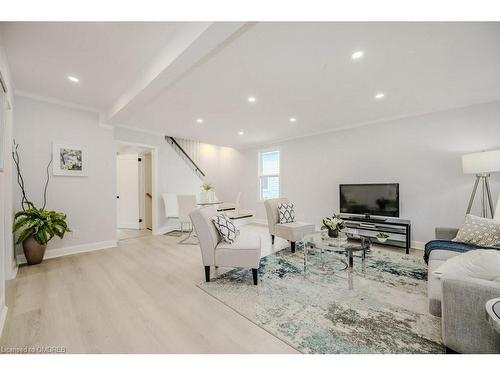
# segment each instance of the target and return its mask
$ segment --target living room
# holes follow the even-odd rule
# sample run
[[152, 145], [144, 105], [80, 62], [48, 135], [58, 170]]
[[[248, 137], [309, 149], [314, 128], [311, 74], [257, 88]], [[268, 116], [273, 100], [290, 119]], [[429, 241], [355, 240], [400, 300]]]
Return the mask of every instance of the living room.
[[[491, 16], [466, 23], [459, 16], [449, 19], [380, 20], [291, 18], [274, 22], [230, 16], [228, 23], [181, 16], [175, 20], [108, 18], [66, 22], [21, 22], [13, 16], [0, 21], [1, 124], [0, 176], [2, 223], [0, 227], [0, 345], [2, 354], [197, 354], [322, 354], [344, 367], [340, 354], [357, 354], [369, 366], [371, 354], [427, 354], [423, 358], [450, 361], [448, 354], [500, 354], [500, 69], [500, 23]], [[288, 360], [277, 355], [274, 365]], [[176, 356], [162, 356], [165, 364]], [[63, 14], [58, 21], [71, 21]]]

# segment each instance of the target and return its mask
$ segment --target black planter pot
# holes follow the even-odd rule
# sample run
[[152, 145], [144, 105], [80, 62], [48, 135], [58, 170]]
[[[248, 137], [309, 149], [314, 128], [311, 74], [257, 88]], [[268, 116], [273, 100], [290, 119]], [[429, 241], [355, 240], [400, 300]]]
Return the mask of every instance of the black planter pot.
[[338, 229], [328, 229], [328, 236], [331, 238], [337, 238], [339, 234], [339, 233]]

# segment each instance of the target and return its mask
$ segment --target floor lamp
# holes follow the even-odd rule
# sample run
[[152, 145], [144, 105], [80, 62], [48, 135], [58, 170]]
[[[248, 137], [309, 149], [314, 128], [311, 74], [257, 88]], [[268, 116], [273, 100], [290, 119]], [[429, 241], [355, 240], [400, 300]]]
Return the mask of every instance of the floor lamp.
[[462, 156], [462, 164], [463, 172], [467, 174], [475, 174], [476, 178], [467, 210], [467, 214], [469, 214], [471, 210], [477, 190], [478, 186], [481, 186], [481, 217], [488, 217], [488, 210], [492, 217], [494, 216], [494, 212], [489, 181], [490, 173], [496, 172], [500, 171], [500, 150], [496, 150], [494, 151], [488, 151], [469, 154]]

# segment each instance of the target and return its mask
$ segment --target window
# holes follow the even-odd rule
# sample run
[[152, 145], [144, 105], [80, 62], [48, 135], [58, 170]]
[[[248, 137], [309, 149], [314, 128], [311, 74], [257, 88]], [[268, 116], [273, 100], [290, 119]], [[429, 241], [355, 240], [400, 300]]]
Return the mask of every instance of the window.
[[280, 153], [277, 149], [273, 151], [259, 152], [259, 198], [262, 200], [277, 198], [280, 196]]

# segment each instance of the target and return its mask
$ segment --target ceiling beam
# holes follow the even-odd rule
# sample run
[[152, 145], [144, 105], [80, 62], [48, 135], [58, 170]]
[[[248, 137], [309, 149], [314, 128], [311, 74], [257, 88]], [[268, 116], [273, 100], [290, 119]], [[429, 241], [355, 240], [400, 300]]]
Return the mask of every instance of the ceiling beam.
[[224, 22], [218, 23], [201, 22], [187, 24], [181, 28], [175, 37], [161, 50], [157, 56], [135, 79], [130, 87], [121, 95], [108, 112], [106, 122], [114, 125], [118, 125], [134, 117], [145, 106], [150, 103], [162, 92], [167, 89], [199, 65], [206, 61], [252, 25], [251, 23], [237, 22]]

